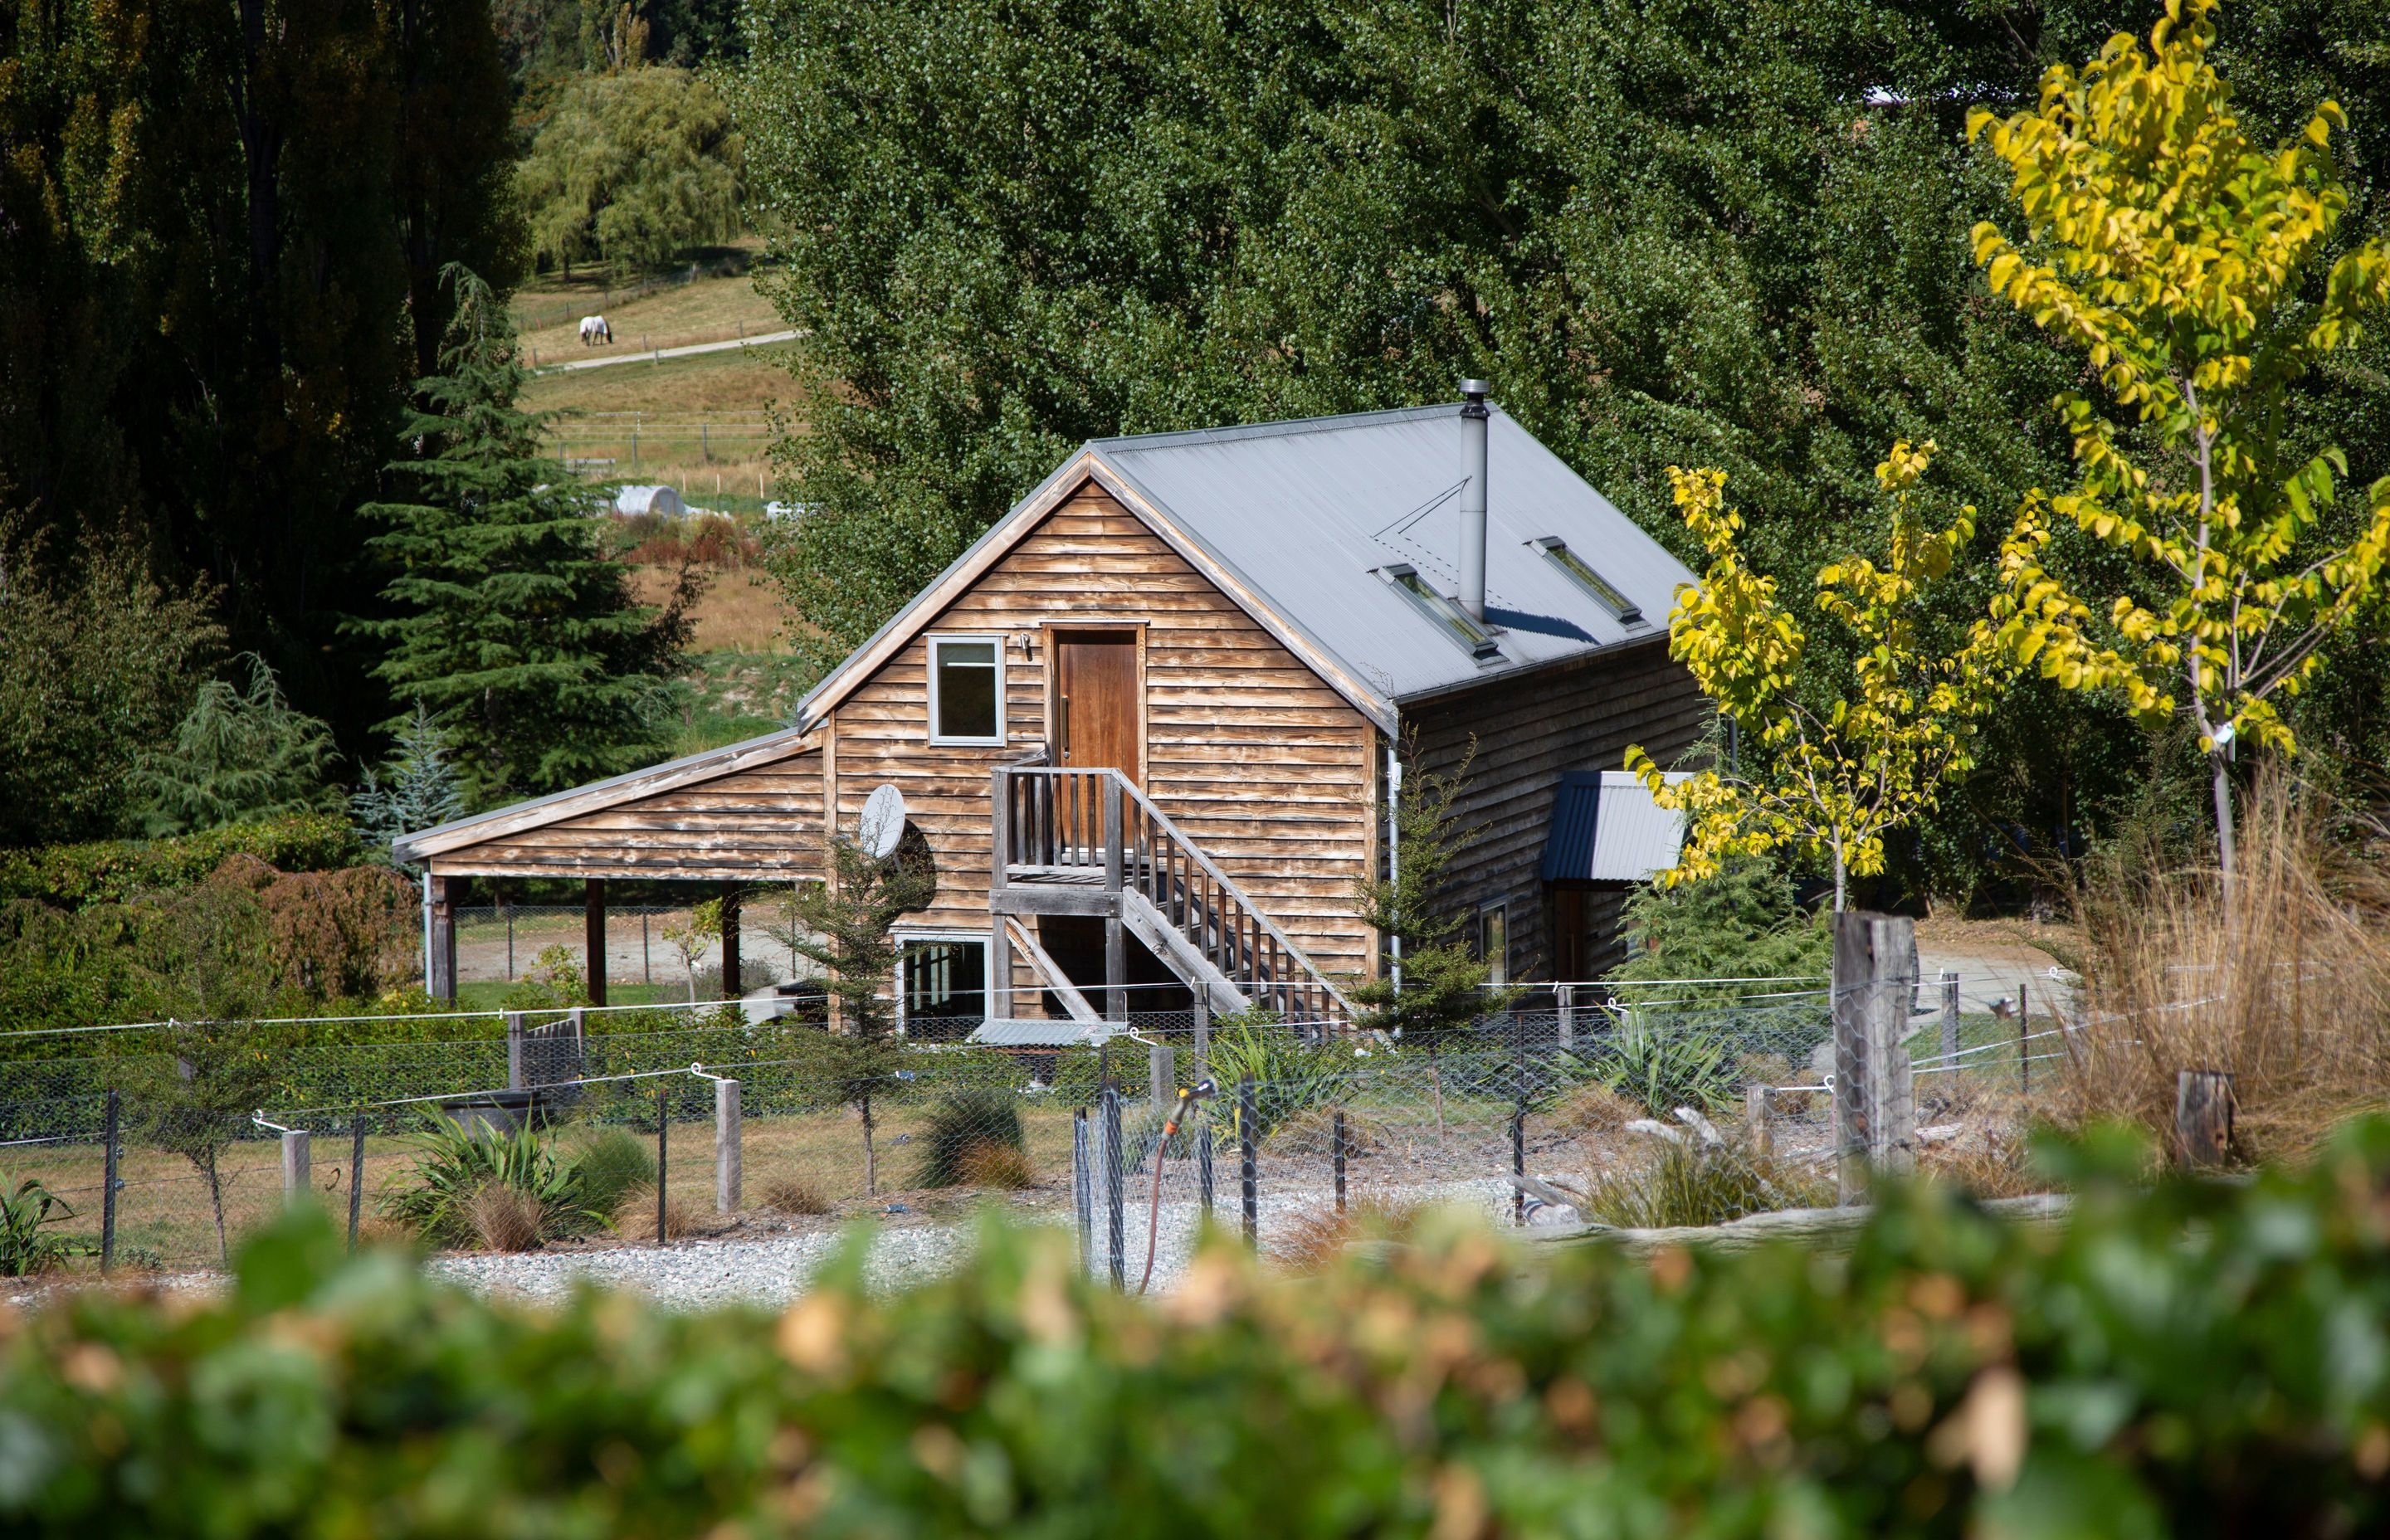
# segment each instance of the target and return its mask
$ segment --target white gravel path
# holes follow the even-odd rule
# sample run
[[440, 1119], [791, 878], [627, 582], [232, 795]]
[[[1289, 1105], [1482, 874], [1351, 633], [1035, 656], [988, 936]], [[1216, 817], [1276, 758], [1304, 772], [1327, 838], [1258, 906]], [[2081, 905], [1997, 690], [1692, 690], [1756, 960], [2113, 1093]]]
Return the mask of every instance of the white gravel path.
[[[842, 1231], [819, 1230], [575, 1251], [444, 1255], [426, 1264], [432, 1276], [491, 1292], [533, 1299], [559, 1297], [580, 1284], [634, 1290], [669, 1306], [699, 1307], [739, 1302], [773, 1306], [794, 1300], [842, 1241]], [[866, 1271], [877, 1287], [896, 1287], [948, 1273], [968, 1258], [975, 1219], [924, 1220], [909, 1214], [886, 1224], [874, 1234]], [[1186, 1265], [1200, 1228], [1201, 1210], [1190, 1184], [1172, 1174], [1165, 1182], [1152, 1290], [1166, 1291]], [[1510, 1213], [1510, 1185], [1497, 1178], [1356, 1190], [1351, 1200], [1403, 1206], [1445, 1202], [1465, 1203], [1506, 1221]], [[1258, 1227], [1264, 1255], [1305, 1215], [1323, 1214], [1333, 1207], [1330, 1193], [1306, 1188], [1274, 1193], [1265, 1185], [1257, 1202]], [[1124, 1272], [1132, 1290], [1143, 1272], [1150, 1187], [1139, 1189], [1132, 1176], [1124, 1202]], [[1232, 1227], [1239, 1222], [1234, 1171], [1229, 1169], [1215, 1194], [1215, 1222]], [[1092, 1234], [1091, 1273], [1108, 1273], [1108, 1232], [1099, 1194]], [[1034, 1216], [1053, 1223], [1072, 1224], [1068, 1209]]]

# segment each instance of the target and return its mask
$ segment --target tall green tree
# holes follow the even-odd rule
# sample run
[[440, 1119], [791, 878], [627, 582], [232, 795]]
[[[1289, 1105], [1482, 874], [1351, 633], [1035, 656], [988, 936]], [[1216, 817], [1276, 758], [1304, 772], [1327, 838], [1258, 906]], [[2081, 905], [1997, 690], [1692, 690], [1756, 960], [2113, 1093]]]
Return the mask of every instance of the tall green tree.
[[726, 108], [705, 79], [684, 69], [655, 67], [580, 77], [566, 87], [533, 140], [518, 184], [537, 254], [570, 272], [572, 262], [601, 258], [620, 269], [661, 265], [689, 246], [729, 238], [738, 232], [740, 142]]
[[665, 689], [687, 639], [697, 579], [687, 571], [671, 602], [659, 610], [634, 602], [625, 571], [599, 550], [598, 493], [554, 480], [554, 463], [540, 456], [540, 419], [515, 404], [526, 374], [503, 301], [469, 271], [450, 269], [457, 307], [440, 374], [418, 382], [426, 407], [411, 415], [406, 434], [416, 456], [391, 468], [415, 500], [368, 505], [365, 513], [385, 529], [369, 545], [389, 575], [383, 596], [396, 614], [358, 621], [356, 629], [386, 645], [375, 672], [397, 695], [418, 700], [452, 744], [469, 801], [480, 806], [570, 787], [653, 760], [666, 742]]
[[364, 767], [350, 800], [350, 815], [368, 860], [390, 863], [392, 845], [401, 835], [431, 828], [465, 815], [467, 809], [463, 786], [444, 734], [420, 699], [397, 734], [394, 752], [380, 768]]
[[204, 683], [171, 740], [146, 754], [133, 776], [146, 833], [155, 837], [195, 833], [233, 824], [325, 810], [340, 799], [328, 778], [334, 755], [329, 729], [320, 721], [292, 709], [270, 666], [251, 653], [236, 661], [250, 674], [246, 689], [220, 677]]
[[56, 561], [88, 533], [133, 533], [169, 588], [208, 578], [234, 647], [266, 657], [300, 707], [356, 735], [380, 712], [362, 649], [346, 644], [338, 622], [372, 601], [357, 518], [447, 318], [436, 273], [461, 259], [505, 283], [516, 265], [505, 94], [485, 1], [162, 0], [134, 6], [59, 0], [0, 7], [0, 507], [53, 533]]
[[[765, 283], [791, 326], [798, 409], [776, 459], [789, 494], [812, 509], [774, 558], [817, 667], [856, 644], [1085, 437], [1448, 400], [1461, 376], [1490, 375], [1503, 404], [1680, 556], [1699, 555], [1669, 507], [1668, 464], [1716, 466], [1733, 478], [1756, 569], [1805, 584], [1868, 506], [1869, 471], [1885, 443], [1933, 439], [1942, 446], [1927, 513], [1946, 526], [1962, 504], [2001, 507], [2067, 475], [2069, 442], [2044, 408], [2073, 370], [2012, 309], [1986, 302], [1967, 232], [2005, 206], [2002, 180], [1962, 139], [1971, 103], [2024, 104], [2046, 65], [2098, 47], [2118, 9], [2062, 0], [1770, 0], [1724, 9], [1690, 0], [1493, 0], [1330, 7], [1142, 0], [1092, 9], [1051, 0], [864, 0], [830, 12], [797, 0], [753, 0], [734, 104], [746, 142], [747, 209], [783, 259]], [[2033, 680], [1985, 727], [1978, 775], [1886, 854], [1897, 871], [1962, 888], [1988, 848], [2051, 845], [2141, 780], [2143, 751], [2123, 712]], [[2290, 0], [2230, 18], [2219, 41], [2279, 133], [2328, 94], [2349, 109], [2353, 135], [2334, 148], [2351, 169], [2390, 167], [2390, 67], [2370, 0]], [[2303, 382], [2291, 414], [2390, 467], [2389, 353]], [[2390, 753], [2390, 710], [2359, 674], [2328, 705], [2337, 731]], [[1990, 575], [1965, 573], [1939, 597], [1945, 622], [1981, 612]]]

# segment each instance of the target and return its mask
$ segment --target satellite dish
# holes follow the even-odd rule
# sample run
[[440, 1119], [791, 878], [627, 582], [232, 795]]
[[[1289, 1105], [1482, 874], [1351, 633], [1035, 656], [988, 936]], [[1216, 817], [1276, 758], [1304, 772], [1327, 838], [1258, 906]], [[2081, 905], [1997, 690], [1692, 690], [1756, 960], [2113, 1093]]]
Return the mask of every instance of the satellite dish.
[[876, 859], [885, 859], [894, 853], [901, 840], [907, 817], [907, 811], [901, 791], [892, 784], [882, 783], [871, 791], [858, 820], [857, 840], [862, 848]]

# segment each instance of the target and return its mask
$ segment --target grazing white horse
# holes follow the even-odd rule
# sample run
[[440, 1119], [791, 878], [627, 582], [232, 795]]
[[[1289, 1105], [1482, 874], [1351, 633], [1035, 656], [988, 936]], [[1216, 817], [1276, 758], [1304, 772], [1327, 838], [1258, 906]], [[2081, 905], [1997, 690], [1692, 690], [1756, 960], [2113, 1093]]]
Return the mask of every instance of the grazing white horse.
[[584, 315], [579, 324], [580, 338], [585, 345], [610, 344], [613, 339], [610, 324], [604, 316], [599, 314]]

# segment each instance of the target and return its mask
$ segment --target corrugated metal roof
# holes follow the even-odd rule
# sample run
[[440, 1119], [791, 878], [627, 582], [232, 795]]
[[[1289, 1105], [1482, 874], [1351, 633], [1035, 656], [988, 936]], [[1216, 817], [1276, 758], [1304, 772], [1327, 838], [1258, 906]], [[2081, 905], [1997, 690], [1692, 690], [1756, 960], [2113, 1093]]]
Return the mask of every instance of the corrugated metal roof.
[[1013, 1047], [1064, 1047], [1094, 1044], [1120, 1034], [1122, 1029], [1110, 1026], [1099, 1027], [1070, 1020], [988, 1019], [970, 1034], [969, 1041], [974, 1045]]
[[[1664, 634], [1677, 589], [1696, 577], [1497, 406], [1488, 424], [1487, 608], [1501, 656], [1481, 662], [1462, 642], [1379, 574], [1391, 564], [1407, 564], [1446, 595], [1457, 589], [1464, 440], [1458, 404], [1189, 432], [1097, 440], [1087, 446], [1355, 674], [1396, 701]], [[1555, 536], [1642, 610], [1641, 623], [1625, 625], [1534, 542]]]
[[[1648, 788], [1632, 773], [1622, 771], [1564, 773], [1557, 791], [1541, 875], [1545, 881], [1641, 882], [1677, 865], [1682, 842], [1683, 815], [1657, 807]], [[1672, 785], [1689, 778], [1684, 773], [1670, 773], [1665, 779]]]

